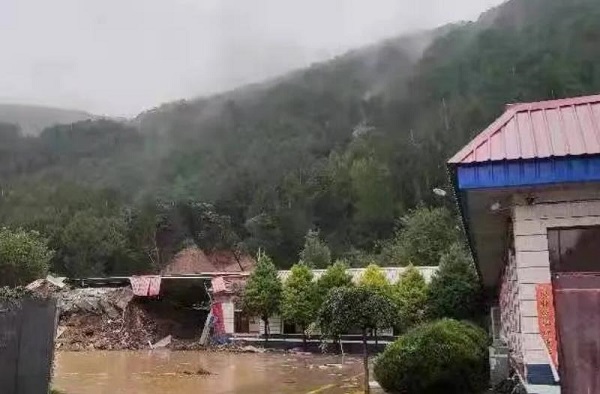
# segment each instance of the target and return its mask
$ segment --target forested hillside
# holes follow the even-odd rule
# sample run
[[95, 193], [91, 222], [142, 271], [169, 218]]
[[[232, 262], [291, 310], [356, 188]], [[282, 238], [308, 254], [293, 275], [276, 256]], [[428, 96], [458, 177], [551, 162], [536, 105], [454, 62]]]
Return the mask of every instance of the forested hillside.
[[37, 136], [47, 127], [53, 126], [57, 124], [65, 124], [95, 118], [95, 116], [83, 111], [72, 110], [40, 106], [9, 104], [0, 104], [0, 123], [6, 123], [18, 125], [24, 135], [32, 135]]
[[0, 125], [0, 220], [6, 225], [36, 229], [46, 236], [55, 252], [53, 270], [75, 275], [118, 273], [156, 269], [184, 246], [194, 243], [209, 249], [232, 248], [249, 252], [263, 247], [282, 268], [296, 262], [308, 229], [318, 229], [336, 258], [347, 258], [354, 266], [380, 258], [382, 263], [402, 263], [388, 253], [402, 217], [419, 205], [453, 207], [453, 202], [432, 192], [434, 188], [448, 188], [444, 161], [504, 110], [504, 104], [600, 92], [600, 3], [596, 0], [513, 0], [483, 15], [478, 22], [463, 23], [387, 41], [266, 83], [241, 88], [218, 96], [166, 104], [125, 124], [101, 119], [48, 128], [38, 137], [24, 137], [14, 125]]

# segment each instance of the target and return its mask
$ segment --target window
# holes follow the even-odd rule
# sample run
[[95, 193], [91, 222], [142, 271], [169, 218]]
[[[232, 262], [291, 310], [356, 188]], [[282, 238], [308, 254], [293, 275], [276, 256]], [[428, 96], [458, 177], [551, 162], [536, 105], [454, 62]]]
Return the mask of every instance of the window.
[[548, 229], [548, 236], [549, 252], [552, 272], [600, 272], [600, 226], [593, 227], [583, 227], [560, 229]]

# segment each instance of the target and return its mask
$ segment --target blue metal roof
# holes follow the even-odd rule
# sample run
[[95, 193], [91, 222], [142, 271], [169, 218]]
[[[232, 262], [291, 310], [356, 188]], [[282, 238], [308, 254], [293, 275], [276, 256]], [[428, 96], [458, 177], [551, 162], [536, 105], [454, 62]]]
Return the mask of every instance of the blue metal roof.
[[490, 162], [456, 165], [458, 190], [532, 186], [568, 183], [600, 181], [600, 156], [585, 156], [524, 160]]

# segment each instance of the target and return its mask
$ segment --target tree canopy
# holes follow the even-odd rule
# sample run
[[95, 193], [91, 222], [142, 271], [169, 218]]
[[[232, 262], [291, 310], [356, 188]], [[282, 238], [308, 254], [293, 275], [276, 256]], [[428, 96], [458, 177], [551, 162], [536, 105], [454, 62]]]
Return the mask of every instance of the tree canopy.
[[429, 289], [428, 305], [431, 316], [435, 318], [453, 318], [459, 320], [476, 320], [482, 312], [482, 289], [472, 260], [461, 244], [454, 244], [443, 257], [438, 271], [433, 276]]
[[281, 310], [283, 318], [288, 322], [298, 324], [302, 329], [304, 342], [306, 342], [306, 330], [308, 326], [316, 320], [317, 314], [319, 307], [319, 299], [317, 289], [317, 283], [313, 281], [313, 273], [306, 264], [301, 263], [292, 266], [289, 277], [284, 281], [281, 305]]
[[374, 264], [368, 265], [359, 279], [358, 286], [364, 288], [368, 289], [372, 291], [378, 292], [387, 296], [391, 295], [391, 284], [383, 271], [378, 265]]
[[368, 330], [374, 330], [391, 327], [395, 323], [396, 309], [391, 299], [380, 292], [371, 288], [357, 286], [359, 287], [341, 287], [333, 289], [328, 295], [321, 307], [319, 314], [319, 325], [324, 334], [335, 338], [353, 328], [361, 329], [363, 346], [364, 388], [367, 394], [369, 390], [369, 377], [367, 335]]
[[322, 302], [327, 296], [330, 291], [336, 288], [343, 287], [349, 287], [353, 285], [352, 280], [352, 276], [347, 272], [348, 266], [343, 261], [337, 260], [334, 264], [330, 265], [317, 281], [317, 288], [321, 301]]
[[331, 263], [331, 254], [328, 247], [319, 237], [319, 231], [309, 230], [305, 237], [305, 243], [299, 257], [301, 262], [312, 268], [327, 268]]
[[403, 330], [410, 328], [424, 321], [426, 317], [428, 296], [428, 287], [422, 274], [414, 266], [409, 266], [401, 276], [398, 281], [394, 286], [393, 291], [393, 297], [396, 303], [398, 310], [400, 324]]
[[450, 246], [459, 240], [458, 223], [450, 211], [444, 208], [434, 208], [420, 207], [401, 218], [401, 227], [393, 239], [385, 243], [382, 252], [382, 258], [386, 265], [405, 265], [412, 264], [418, 266], [437, 266], [442, 256]]
[[0, 286], [20, 286], [25, 285], [36, 279], [45, 277], [48, 272], [50, 260], [53, 253], [46, 245], [46, 240], [41, 237], [39, 233], [33, 231], [17, 230], [12, 230], [5, 227], [0, 228]]
[[265, 253], [260, 253], [257, 257], [257, 264], [255, 269], [251, 274], [244, 289], [243, 300], [244, 309], [251, 315], [258, 316], [262, 319], [265, 325], [265, 334], [268, 338], [269, 333], [268, 328], [268, 319], [274, 314], [280, 311], [282, 288], [281, 282], [277, 274], [277, 270], [271, 259]]

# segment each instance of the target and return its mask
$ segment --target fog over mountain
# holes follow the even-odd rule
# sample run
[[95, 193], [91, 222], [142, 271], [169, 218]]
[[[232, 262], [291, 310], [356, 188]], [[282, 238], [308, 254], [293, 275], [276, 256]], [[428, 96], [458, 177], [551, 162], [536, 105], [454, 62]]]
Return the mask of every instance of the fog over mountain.
[[167, 101], [213, 93], [278, 75], [329, 58], [353, 48], [410, 31], [435, 27], [448, 22], [473, 18], [502, 0], [456, 0], [450, 6], [443, 0], [425, 0], [418, 2], [406, 0], [309, 0], [301, 2], [289, 0], [232, 1], [228, 0], [54, 0], [3, 0], [0, 4], [0, 47], [3, 53], [0, 65], [0, 103], [34, 104], [55, 107], [76, 108], [100, 115], [131, 116]]

